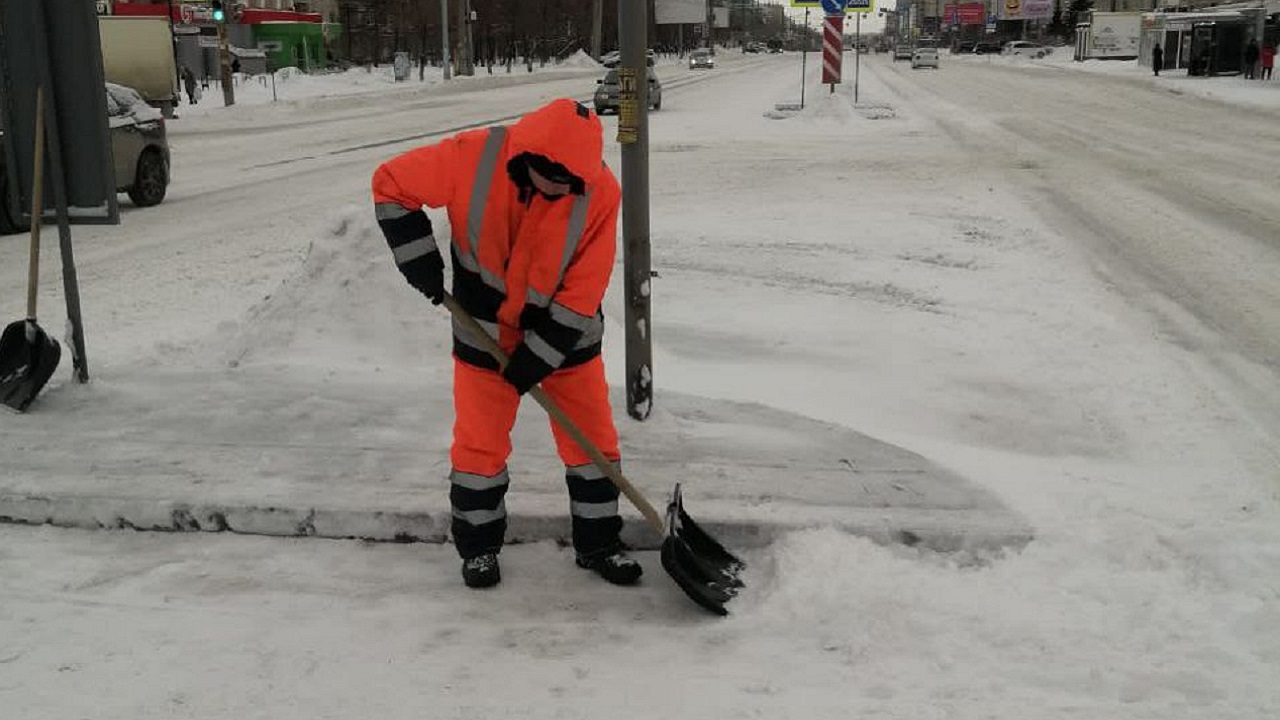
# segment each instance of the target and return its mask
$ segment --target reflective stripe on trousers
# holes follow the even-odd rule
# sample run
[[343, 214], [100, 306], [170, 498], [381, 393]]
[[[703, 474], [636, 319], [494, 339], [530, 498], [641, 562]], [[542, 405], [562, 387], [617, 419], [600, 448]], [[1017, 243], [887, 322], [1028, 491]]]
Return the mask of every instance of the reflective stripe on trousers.
[[[508, 484], [507, 461], [512, 449], [510, 437], [520, 400], [514, 389], [495, 371], [479, 368], [455, 359], [454, 368], [455, 425], [451, 457], [451, 501], [454, 509], [453, 530], [459, 553], [464, 557], [500, 548], [506, 528], [505, 495]], [[622, 523], [617, 513], [617, 488], [600, 473], [584, 450], [561, 428], [549, 421], [559, 456], [565, 465], [573, 520], [573, 544], [581, 554], [616, 548]], [[608, 459], [617, 462], [619, 458], [617, 433], [613, 422], [602, 360], [599, 356], [583, 364], [554, 372], [543, 381], [542, 388]]]

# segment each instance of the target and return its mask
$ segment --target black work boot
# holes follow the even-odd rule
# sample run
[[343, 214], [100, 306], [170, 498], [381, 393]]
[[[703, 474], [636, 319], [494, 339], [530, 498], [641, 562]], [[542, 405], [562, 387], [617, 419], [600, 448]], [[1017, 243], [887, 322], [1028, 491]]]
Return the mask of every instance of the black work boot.
[[610, 583], [617, 585], [631, 585], [637, 583], [643, 574], [643, 567], [619, 548], [614, 550], [588, 555], [577, 555], [576, 562], [579, 567], [593, 571]]
[[473, 588], [485, 588], [497, 585], [501, 579], [500, 569], [497, 554], [493, 553], [487, 553], [463, 560], [462, 573], [466, 586]]

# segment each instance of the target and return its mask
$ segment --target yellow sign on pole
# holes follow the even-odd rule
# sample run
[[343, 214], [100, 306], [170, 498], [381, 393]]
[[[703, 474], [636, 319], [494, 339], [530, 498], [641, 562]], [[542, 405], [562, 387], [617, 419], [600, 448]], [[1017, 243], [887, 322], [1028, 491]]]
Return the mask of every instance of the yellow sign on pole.
[[640, 120], [639, 113], [637, 72], [635, 68], [629, 67], [618, 67], [619, 94], [618, 109], [619, 115], [617, 141], [624, 144], [637, 142], [639, 135], [639, 126]]

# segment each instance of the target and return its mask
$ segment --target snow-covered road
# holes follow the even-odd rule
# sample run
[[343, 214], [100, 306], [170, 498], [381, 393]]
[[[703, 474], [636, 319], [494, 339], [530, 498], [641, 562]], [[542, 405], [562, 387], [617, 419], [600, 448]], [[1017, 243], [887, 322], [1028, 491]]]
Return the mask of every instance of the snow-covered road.
[[1172, 342], [1192, 349], [1237, 383], [1238, 398], [1271, 427], [1280, 426], [1280, 397], [1276, 380], [1280, 367], [1280, 165], [1280, 128], [1274, 112], [1207, 101], [1140, 78], [1092, 75], [1055, 68], [988, 63], [978, 56], [955, 59], [963, 73], [913, 73], [903, 65], [891, 65], [881, 74], [888, 86], [932, 115], [970, 166], [969, 182], [995, 172], [1025, 189], [1025, 199], [1094, 256], [1096, 270], [1118, 291], [1159, 318], [1159, 330]]
[[[643, 557], [652, 577], [635, 593], [599, 587], [550, 543], [510, 548], [501, 589], [477, 597], [458, 586], [452, 548], [194, 535], [169, 536], [0, 527], [0, 707], [17, 707], [22, 718], [113, 717], [689, 717], [1265, 720], [1280, 712], [1280, 511], [1279, 255], [1276, 164], [1280, 112], [1198, 100], [1187, 79], [1070, 71], [1044, 63], [944, 57], [941, 71], [913, 71], [882, 56], [863, 57], [858, 105], [847, 84], [828, 94], [812, 57], [804, 112], [776, 110], [799, 99], [799, 57], [723, 55], [716, 70], [698, 75], [666, 63], [664, 109], [650, 117], [655, 375], [660, 413], [663, 392], [763, 404], [855, 429], [923, 454], [995, 493], [1035, 528], [1034, 543], [1001, 558], [943, 558], [815, 528], [753, 553], [751, 587], [727, 621], [705, 621], [670, 594], [652, 556]], [[512, 116], [556, 95], [587, 97], [597, 71], [569, 70], [404, 87], [339, 77], [369, 91], [264, 100], [260, 91], [229, 111], [205, 104], [171, 125], [176, 179], [163, 206], [126, 212], [120, 228], [75, 228], [92, 370], [108, 390], [172, 368], [225, 370], [229, 356], [327, 382], [447, 379], [446, 322], [399, 282], [369, 216], [368, 179], [377, 162], [447, 129]], [[0, 290], [17, 299], [25, 279], [25, 237], [0, 237]], [[618, 274], [605, 307], [610, 381], [622, 380]], [[318, 389], [305, 421], [336, 435], [351, 426]], [[42, 318], [60, 314], [57, 262], [43, 268]], [[604, 119], [610, 163], [618, 167], [613, 117]], [[442, 478], [423, 478], [424, 491], [444, 492]], [[162, 459], [181, 466], [181, 444]]]

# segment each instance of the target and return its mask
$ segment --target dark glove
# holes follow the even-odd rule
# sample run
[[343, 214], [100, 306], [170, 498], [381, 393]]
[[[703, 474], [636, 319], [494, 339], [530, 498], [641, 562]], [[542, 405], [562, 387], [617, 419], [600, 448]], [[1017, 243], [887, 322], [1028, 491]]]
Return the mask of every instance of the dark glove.
[[555, 367], [550, 365], [531, 350], [526, 343], [522, 342], [512, 353], [508, 363], [502, 372], [503, 378], [516, 389], [518, 394], [523, 395], [554, 371]]
[[429, 298], [433, 304], [438, 305], [442, 303], [444, 295], [444, 279], [443, 272], [444, 264], [440, 252], [434, 252], [397, 266], [410, 285]]

